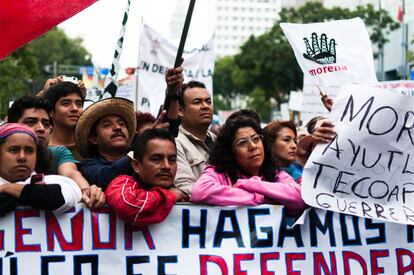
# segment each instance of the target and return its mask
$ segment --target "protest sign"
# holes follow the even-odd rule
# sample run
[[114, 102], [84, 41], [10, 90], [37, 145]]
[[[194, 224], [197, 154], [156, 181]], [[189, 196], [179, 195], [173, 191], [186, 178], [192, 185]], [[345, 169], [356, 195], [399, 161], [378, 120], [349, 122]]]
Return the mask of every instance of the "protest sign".
[[405, 95], [413, 96], [414, 94], [414, 81], [410, 80], [397, 80], [393, 81], [390, 81], [380, 82], [374, 86], [378, 87], [394, 91], [395, 92]]
[[[302, 109], [301, 118], [305, 123], [311, 119], [316, 116], [327, 116], [330, 114], [327, 110], [323, 105], [321, 101], [321, 97], [317, 86], [311, 84], [307, 77], [304, 77], [303, 96], [303, 104]], [[414, 81], [408, 80], [396, 80], [394, 81], [390, 81], [378, 82], [372, 86], [382, 88], [395, 92], [402, 94], [413, 96], [414, 94]], [[339, 86], [334, 86], [330, 87], [321, 87], [319, 88], [331, 98], [335, 99], [341, 87]]]
[[18, 209], [3, 218], [0, 227], [0, 249], [3, 255], [0, 259], [0, 274], [42, 274], [77, 275], [84, 274], [99, 275], [122, 274], [130, 275], [143, 274], [175, 274], [179, 275], [238, 274], [408, 274], [414, 271], [414, 253], [412, 252], [414, 240], [414, 228], [410, 226], [374, 221], [318, 209], [312, 209], [308, 212], [303, 224], [291, 228], [282, 206], [264, 205], [253, 207], [219, 207], [192, 205], [175, 205], [171, 213], [164, 222], [147, 228], [141, 231], [137, 231], [116, 218], [109, 208], [98, 209], [92, 212], [88, 209], [78, 208], [59, 216], [49, 212], [30, 209]]
[[[140, 38], [140, 51], [138, 77], [138, 95], [136, 105], [137, 109], [144, 112], [150, 112], [154, 115], [157, 115], [160, 105], [163, 104], [166, 90], [165, 75], [169, 67], [173, 67], [175, 56], [177, 52], [177, 47], [172, 44], [154, 30], [148, 26], [144, 24]], [[212, 80], [214, 65], [213, 38], [202, 47], [183, 52], [184, 62], [182, 66], [184, 69], [184, 81], [196, 80], [204, 83], [208, 91], [212, 94]]]
[[294, 51], [296, 59], [305, 75], [309, 76], [309, 78], [312, 84], [322, 86], [336, 86], [348, 83], [373, 83], [377, 82], [373, 59], [373, 54], [370, 39], [367, 31], [363, 22], [359, 17], [354, 19], [342, 20], [318, 23], [304, 24], [280, 23], [281, 27], [285, 35], [289, 41]]
[[414, 145], [413, 136], [411, 132], [414, 127], [413, 97], [393, 93], [383, 89], [359, 85], [345, 85], [336, 98], [330, 118], [335, 124], [337, 135], [329, 144], [321, 144], [316, 147], [306, 164], [303, 176], [302, 191], [303, 198], [307, 204], [324, 209], [370, 218], [408, 224], [414, 224]]
[[288, 105], [289, 103], [289, 109], [293, 111], [302, 111], [303, 101], [303, 93], [301, 92], [295, 91], [291, 91], [289, 96], [289, 100]]

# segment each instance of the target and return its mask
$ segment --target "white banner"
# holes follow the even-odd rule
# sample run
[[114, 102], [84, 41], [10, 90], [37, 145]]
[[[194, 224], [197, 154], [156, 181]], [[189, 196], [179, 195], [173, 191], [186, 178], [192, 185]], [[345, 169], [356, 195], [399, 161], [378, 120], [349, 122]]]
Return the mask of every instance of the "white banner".
[[[318, 88], [314, 85], [310, 84], [308, 79], [305, 76], [304, 80], [303, 95], [303, 104], [301, 118], [304, 123], [316, 116], [327, 116], [330, 114], [327, 110], [323, 105], [321, 101], [321, 97]], [[410, 80], [397, 80], [393, 81], [389, 81], [379, 82], [373, 86], [393, 91], [401, 94], [406, 95], [414, 96], [414, 81]], [[320, 89], [335, 101], [335, 98], [339, 92], [341, 87], [339, 86], [334, 86], [330, 87], [320, 87]]]
[[383, 89], [359, 85], [345, 85], [336, 98], [330, 118], [335, 124], [337, 135], [328, 145], [321, 144], [316, 147], [308, 160], [303, 174], [302, 193], [303, 198], [307, 204], [324, 209], [370, 218], [414, 225], [414, 136], [411, 132], [414, 127], [414, 97], [392, 93]]
[[[136, 103], [136, 109], [145, 112], [150, 112], [154, 115], [157, 115], [160, 106], [164, 101], [166, 87], [165, 78], [165, 74], [168, 68], [173, 66], [177, 50], [177, 46], [173, 45], [154, 30], [147, 25], [144, 25], [140, 37], [140, 51], [138, 77], [138, 99]], [[196, 80], [204, 83], [212, 97], [212, 79], [214, 68], [213, 38], [208, 43], [199, 48], [183, 52], [184, 64], [181, 66], [185, 69], [184, 76], [184, 83], [192, 80]]]
[[315, 85], [324, 86], [336, 86], [348, 83], [359, 83], [364, 84], [377, 82], [374, 65], [372, 48], [369, 36], [364, 24], [360, 18], [353, 18], [355, 19], [342, 20], [319, 23], [303, 24], [281, 23], [281, 28], [289, 41], [294, 51], [297, 61], [305, 75], [309, 76], [310, 81]]
[[57, 216], [51, 213], [30, 209], [19, 209], [3, 218], [0, 227], [0, 249], [2, 253], [0, 260], [0, 274], [61, 275], [103, 275], [124, 274], [128, 275], [147, 274], [207, 275], [284, 274], [353, 274], [411, 274], [414, 270], [414, 230], [412, 226], [374, 221], [318, 209], [311, 209], [306, 215], [304, 223], [291, 228], [282, 207], [267, 205], [252, 207], [218, 207], [187, 205], [176, 205], [168, 217], [164, 222], [139, 231], [134, 230], [116, 218], [109, 208], [105, 208], [92, 212], [88, 209], [78, 208], [72, 212]]

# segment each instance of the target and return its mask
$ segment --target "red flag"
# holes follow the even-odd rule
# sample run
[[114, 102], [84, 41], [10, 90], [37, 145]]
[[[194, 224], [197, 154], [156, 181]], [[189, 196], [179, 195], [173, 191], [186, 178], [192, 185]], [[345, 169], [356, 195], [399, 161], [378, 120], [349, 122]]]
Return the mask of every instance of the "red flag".
[[398, 4], [397, 15], [397, 19], [399, 22], [403, 22], [403, 18], [404, 14], [403, 13], [402, 4], [400, 3]]
[[0, 60], [9, 54], [60, 23], [73, 16], [92, 4], [97, 0], [78, 0], [74, 1], [62, 0], [1, 0], [0, 3]]

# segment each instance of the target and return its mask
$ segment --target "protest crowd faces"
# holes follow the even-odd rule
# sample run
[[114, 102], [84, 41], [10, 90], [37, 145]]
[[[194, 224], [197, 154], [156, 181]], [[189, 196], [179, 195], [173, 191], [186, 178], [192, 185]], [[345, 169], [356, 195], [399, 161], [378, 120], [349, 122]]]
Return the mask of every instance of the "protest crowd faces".
[[88, 207], [95, 208], [103, 206], [105, 202], [104, 194], [101, 189], [94, 185], [90, 185], [77, 169], [77, 162], [69, 150], [63, 146], [48, 146], [51, 134], [53, 130], [53, 122], [50, 116], [51, 109], [49, 103], [45, 98], [36, 96], [24, 96], [14, 102], [8, 111], [8, 122], [16, 122], [24, 124], [35, 132], [39, 143], [36, 166], [36, 171], [40, 173], [48, 174], [57, 174], [71, 178], [79, 187], [82, 191], [82, 200]]
[[119, 175], [132, 175], [131, 159], [127, 154], [131, 143], [136, 133], [136, 118], [132, 101], [121, 98], [109, 98], [97, 102], [88, 107], [83, 113], [76, 126], [75, 137], [76, 144], [79, 152], [84, 159], [81, 163], [80, 170], [87, 180], [94, 183], [105, 190], [110, 181]]
[[273, 154], [280, 169], [285, 171], [291, 176], [299, 183], [301, 182], [302, 178], [301, 178], [303, 169], [301, 165], [296, 161], [297, 137], [297, 133], [295, 125], [290, 121], [273, 121], [267, 125], [265, 129], [265, 135], [270, 145]]
[[81, 191], [71, 179], [63, 176], [36, 174], [35, 170], [36, 160], [36, 156], [39, 145], [35, 133], [29, 128], [22, 124], [14, 123], [6, 123], [0, 127], [0, 193], [1, 203], [0, 212], [3, 214], [14, 209], [17, 204], [27, 205], [39, 209], [44, 209], [61, 213], [76, 205], [81, 199]]
[[133, 174], [131, 176], [121, 175], [112, 180], [106, 190], [107, 202], [114, 210], [120, 218], [137, 227], [144, 227], [148, 225], [161, 222], [167, 217], [176, 201], [180, 199], [180, 191], [172, 185], [177, 169], [177, 157], [175, 143], [174, 139], [168, 131], [164, 129], [149, 129], [138, 135], [133, 148], [134, 154], [134, 158], [132, 161]]
[[61, 82], [52, 86], [44, 93], [44, 97], [49, 101], [52, 107], [51, 115], [53, 120], [54, 129], [50, 140], [49, 145], [54, 146], [65, 146], [70, 150], [76, 159], [80, 160], [81, 157], [75, 146], [74, 133], [76, 124], [83, 110], [83, 105], [85, 98], [83, 93], [78, 85], [70, 82]]
[[297, 214], [301, 212], [305, 206], [300, 193], [301, 187], [285, 172], [277, 169], [269, 146], [263, 138], [264, 132], [252, 118], [241, 117], [226, 122], [222, 127], [208, 161], [210, 165], [205, 170], [194, 186], [191, 195], [191, 202], [204, 203], [215, 205], [257, 205], [267, 202], [285, 205], [290, 213]]
[[179, 99], [180, 111], [180, 115], [182, 122], [179, 128], [179, 133], [176, 139], [177, 151], [178, 170], [174, 185], [182, 191], [187, 200], [191, 193], [192, 187], [201, 174], [206, 165], [208, 157], [216, 137], [216, 136], [209, 128], [212, 122], [213, 115], [212, 102], [211, 96], [203, 83], [196, 81], [191, 81], [183, 85]]

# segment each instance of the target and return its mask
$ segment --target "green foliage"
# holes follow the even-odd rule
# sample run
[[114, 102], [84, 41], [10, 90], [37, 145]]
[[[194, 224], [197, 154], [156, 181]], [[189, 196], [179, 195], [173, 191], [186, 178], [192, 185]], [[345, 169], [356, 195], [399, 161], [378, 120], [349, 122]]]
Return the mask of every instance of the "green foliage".
[[249, 107], [249, 109], [252, 109], [259, 113], [260, 116], [262, 121], [269, 121], [271, 118], [271, 112], [272, 108], [271, 103], [266, 97], [266, 95], [265, 91], [259, 88], [255, 88], [249, 95], [248, 99], [249, 98], [247, 103]]
[[[285, 101], [288, 93], [292, 90], [302, 89], [303, 83], [303, 74], [295, 59], [293, 51], [279, 26], [280, 22], [301, 23], [323, 22], [334, 20], [353, 18], [359, 16], [365, 23], [370, 34], [371, 40], [378, 50], [382, 49], [387, 40], [385, 35], [399, 27], [398, 23], [393, 20], [385, 10], [375, 10], [372, 5], [360, 6], [352, 11], [348, 9], [336, 7], [327, 9], [320, 3], [309, 2], [298, 8], [284, 8], [280, 13], [280, 18], [269, 32], [257, 37], [251, 36], [241, 47], [241, 52], [233, 57], [226, 57], [217, 61], [214, 79], [214, 92], [221, 94], [226, 93], [226, 96], [234, 98], [234, 92], [259, 98], [251, 100], [250, 104], [263, 103], [259, 109], [263, 112], [263, 108], [270, 105], [269, 103], [273, 98], [279, 104]], [[269, 117], [263, 114], [263, 118]]]
[[53, 76], [44, 71], [45, 66], [54, 62], [61, 64], [77, 65], [81, 64], [90, 65], [91, 61], [85, 57], [90, 56], [86, 49], [82, 46], [82, 39], [78, 38], [74, 39], [67, 37], [63, 30], [55, 28], [40, 37], [16, 51], [0, 62], [0, 118], [6, 114], [8, 106], [8, 102], [26, 94], [36, 94], [43, 86], [46, 80]]

